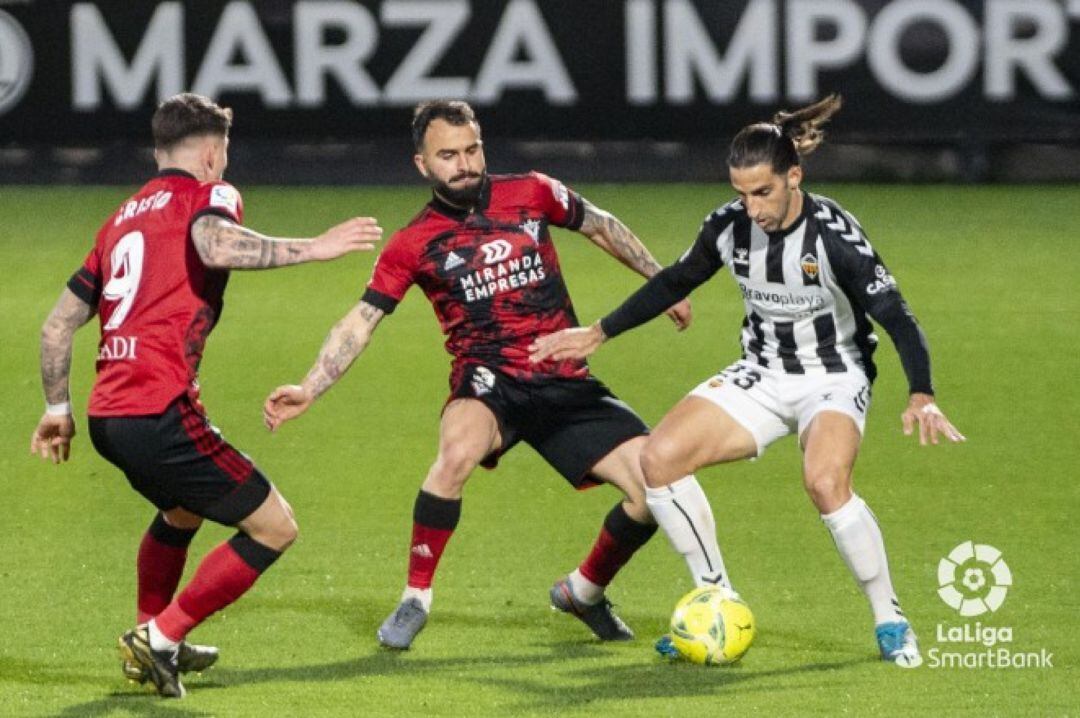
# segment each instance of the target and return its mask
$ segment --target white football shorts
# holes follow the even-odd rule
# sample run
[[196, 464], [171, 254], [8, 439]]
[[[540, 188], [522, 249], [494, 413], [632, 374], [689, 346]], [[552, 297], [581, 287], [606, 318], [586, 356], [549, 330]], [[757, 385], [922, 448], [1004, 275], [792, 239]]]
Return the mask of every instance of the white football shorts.
[[870, 382], [862, 371], [849, 371], [843, 373], [798, 375], [765, 368], [742, 359], [691, 390], [690, 395], [707, 399], [720, 407], [753, 435], [757, 444], [757, 455], [762, 455], [766, 447], [778, 439], [792, 433], [800, 436], [816, 415], [823, 411], [836, 411], [850, 416], [856, 423], [860, 432], [864, 432], [871, 395]]

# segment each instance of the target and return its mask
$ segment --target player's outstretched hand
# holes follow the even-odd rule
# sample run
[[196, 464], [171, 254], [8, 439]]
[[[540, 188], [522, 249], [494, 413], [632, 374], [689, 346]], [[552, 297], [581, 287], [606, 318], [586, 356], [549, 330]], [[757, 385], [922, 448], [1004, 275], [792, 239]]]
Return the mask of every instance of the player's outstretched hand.
[[32, 435], [30, 443], [30, 454], [40, 454], [42, 459], [51, 459], [53, 463], [58, 464], [69, 459], [71, 441], [75, 434], [75, 426], [73, 418], [70, 414], [64, 415], [53, 415], [46, 413], [42, 417]]
[[675, 323], [678, 331], [682, 331], [690, 326], [692, 319], [692, 311], [691, 304], [689, 299], [684, 299], [666, 310], [665, 314]]
[[606, 338], [598, 321], [591, 326], [566, 329], [540, 337], [530, 345], [530, 362], [539, 363], [548, 360], [558, 361], [572, 359], [584, 359], [596, 351]]
[[377, 242], [381, 239], [383, 232], [376, 219], [369, 217], [358, 217], [346, 221], [329, 229], [313, 240], [311, 250], [313, 258], [317, 260], [331, 260], [351, 252], [360, 251], [369, 251], [375, 248]]
[[264, 423], [271, 432], [276, 431], [283, 423], [296, 417], [306, 411], [313, 401], [313, 397], [300, 385], [284, 385], [275, 389], [268, 397], [264, 404]]
[[920, 445], [924, 445], [928, 443], [938, 444], [938, 434], [942, 435], [955, 443], [966, 441], [966, 437], [959, 432], [936, 405], [932, 394], [916, 393], [911, 395], [908, 406], [901, 416], [904, 434], [911, 435], [918, 423]]

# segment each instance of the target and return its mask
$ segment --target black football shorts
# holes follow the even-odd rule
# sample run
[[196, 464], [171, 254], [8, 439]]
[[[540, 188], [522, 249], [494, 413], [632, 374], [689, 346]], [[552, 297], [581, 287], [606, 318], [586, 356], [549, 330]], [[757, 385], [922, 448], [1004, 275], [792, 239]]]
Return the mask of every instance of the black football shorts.
[[613, 395], [603, 383], [591, 376], [581, 379], [544, 378], [525, 382], [483, 365], [467, 365], [452, 378], [450, 401], [462, 398], [478, 399], [491, 409], [497, 419], [502, 440], [501, 448], [485, 458], [481, 465], [492, 469], [500, 457], [521, 440], [531, 446], [574, 487], [583, 488], [600, 483], [591, 473], [592, 468], [622, 443], [648, 433], [648, 427], [630, 407]]
[[250, 459], [225, 441], [201, 410], [195, 407], [186, 395], [175, 400], [163, 414], [151, 416], [117, 417], [89, 417], [88, 422], [92, 442], [99, 453], [124, 473], [132, 487], [162, 511], [180, 507], [200, 516], [225, 525], [235, 525], [253, 513], [269, 495], [270, 483], [254, 466]]

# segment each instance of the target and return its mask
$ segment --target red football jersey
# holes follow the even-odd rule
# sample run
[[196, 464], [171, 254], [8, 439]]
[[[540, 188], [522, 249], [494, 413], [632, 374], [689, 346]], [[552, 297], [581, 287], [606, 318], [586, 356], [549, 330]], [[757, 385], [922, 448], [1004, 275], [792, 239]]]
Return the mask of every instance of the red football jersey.
[[587, 376], [587, 365], [580, 360], [531, 364], [527, 346], [539, 336], [578, 325], [548, 228], [550, 224], [576, 230], [584, 219], [583, 199], [559, 182], [536, 172], [525, 175], [489, 176], [474, 212], [454, 208], [435, 197], [408, 226], [395, 233], [379, 256], [363, 300], [390, 314], [412, 284], [418, 284], [431, 303], [446, 339], [446, 349], [454, 358], [455, 372], [470, 362], [487, 365], [524, 380], [548, 377], [579, 378]]
[[67, 284], [78, 297], [97, 307], [101, 326], [96, 381], [91, 393], [88, 414], [92, 416], [131, 416], [160, 414], [176, 398], [187, 391], [197, 399], [197, 370], [207, 338], [220, 316], [229, 272], [205, 268], [190, 238], [190, 226], [197, 217], [211, 212], [241, 224], [243, 215], [242, 200], [236, 189], [224, 182], [200, 182], [185, 171], [166, 169], [129, 199], [104, 223], [84, 264]]

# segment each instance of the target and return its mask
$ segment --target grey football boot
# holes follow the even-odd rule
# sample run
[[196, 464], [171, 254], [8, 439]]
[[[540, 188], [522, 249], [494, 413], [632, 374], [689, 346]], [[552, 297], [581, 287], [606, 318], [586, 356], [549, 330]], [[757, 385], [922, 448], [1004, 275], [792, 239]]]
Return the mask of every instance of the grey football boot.
[[377, 631], [377, 636], [381, 645], [392, 649], [407, 650], [416, 636], [423, 628], [426, 623], [428, 615], [418, 598], [411, 597], [402, 601], [395, 610], [383, 623]]

